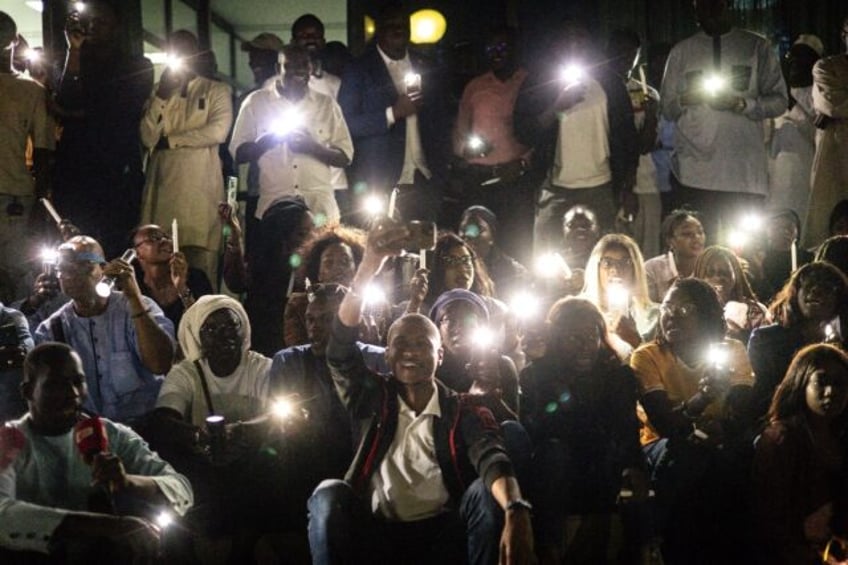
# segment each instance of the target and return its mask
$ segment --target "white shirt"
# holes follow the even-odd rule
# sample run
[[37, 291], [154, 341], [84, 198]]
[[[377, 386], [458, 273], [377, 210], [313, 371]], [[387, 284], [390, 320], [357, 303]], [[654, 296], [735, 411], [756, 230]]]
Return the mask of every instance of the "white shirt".
[[590, 78], [586, 78], [584, 99], [559, 115], [559, 131], [551, 176], [552, 185], [565, 188], [591, 188], [610, 182], [612, 177], [609, 162], [610, 153], [608, 139], [609, 129], [606, 94], [598, 82]]
[[[248, 351], [246, 358], [231, 375], [222, 378], [215, 375], [209, 367], [206, 359], [200, 361], [216, 413], [224, 416], [228, 422], [251, 419], [259, 415], [268, 400], [270, 359], [256, 352]], [[181, 414], [185, 420], [196, 426], [203, 426], [209, 413], [200, 378], [194, 363], [187, 359], [173, 366], [161, 388], [156, 404], [157, 408], [170, 408]]]
[[[431, 178], [431, 173], [426, 163], [418, 125], [417, 113], [406, 117], [406, 130], [404, 163], [398, 184], [413, 184], [415, 171], [419, 171], [427, 178]], [[378, 46], [377, 50], [385, 64], [396, 89], [399, 94], [406, 94], [405, 77], [408, 73], [415, 73], [407, 52], [403, 59], [395, 60], [387, 56]], [[388, 107], [386, 111], [388, 128], [396, 122], [392, 108]]]
[[[341, 150], [350, 160], [353, 155], [353, 144], [341, 110], [337, 103], [330, 97], [310, 89], [301, 101], [293, 102], [282, 96], [275, 82], [270, 88], [257, 90], [247, 97], [236, 121], [229, 150], [234, 157], [239, 146], [247, 142], [255, 142], [260, 136], [271, 131], [272, 124], [290, 109], [294, 109], [305, 118], [302, 125], [317, 142]], [[296, 195], [303, 196], [313, 213], [324, 213], [332, 221], [332, 210], [314, 209], [311, 200], [331, 205], [333, 192], [331, 167], [311, 156], [290, 151], [287, 143], [281, 143], [262, 155], [258, 161], [259, 169], [259, 198], [256, 215], [259, 220], [273, 202], [285, 196]]]
[[441, 417], [438, 393], [434, 382], [432, 396], [423, 411], [418, 415], [398, 396], [399, 411], [397, 428], [391, 445], [371, 481], [371, 508], [374, 513], [379, 513], [389, 521], [412, 521], [428, 518], [442, 513], [449, 498], [449, 493], [444, 483], [436, 455], [433, 428], [434, 419]]

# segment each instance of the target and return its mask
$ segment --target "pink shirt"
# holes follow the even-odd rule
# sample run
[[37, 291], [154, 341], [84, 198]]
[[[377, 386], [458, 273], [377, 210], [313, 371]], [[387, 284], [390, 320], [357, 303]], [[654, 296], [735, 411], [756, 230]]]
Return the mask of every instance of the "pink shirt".
[[525, 69], [518, 69], [507, 81], [502, 82], [490, 71], [473, 79], [467, 84], [460, 102], [454, 138], [454, 146], [456, 154], [461, 155], [463, 145], [471, 134], [478, 135], [492, 146], [492, 150], [485, 156], [468, 159], [469, 163], [488, 165], [494, 165], [513, 161], [525, 155], [529, 150], [515, 138], [513, 128], [513, 114], [515, 102], [520, 88], [527, 75]]

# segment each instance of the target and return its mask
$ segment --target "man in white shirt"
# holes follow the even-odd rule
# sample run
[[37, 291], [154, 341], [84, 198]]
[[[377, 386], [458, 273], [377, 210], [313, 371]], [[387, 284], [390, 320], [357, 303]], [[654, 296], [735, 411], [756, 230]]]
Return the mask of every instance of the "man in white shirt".
[[669, 56], [661, 90], [662, 114], [676, 125], [672, 169], [676, 204], [678, 208], [686, 204], [700, 212], [707, 238], [712, 242], [721, 242], [721, 232], [727, 232], [732, 222], [747, 212], [762, 207], [768, 188], [766, 152], [763, 140], [763, 120], [781, 115], [787, 108], [788, 98], [777, 55], [765, 39], [750, 32], [734, 28], [731, 23], [728, 0], [694, 0], [697, 21], [702, 31], [675, 45]]
[[283, 197], [297, 195], [304, 198], [317, 223], [335, 222], [339, 220], [339, 209], [333, 194], [331, 167], [343, 167], [348, 165], [353, 155], [353, 144], [340, 108], [331, 97], [314, 91], [308, 87], [311, 77], [311, 65], [308, 52], [303, 47], [289, 46], [285, 49], [284, 76], [270, 87], [256, 91], [245, 100], [235, 124], [230, 149], [237, 163], [259, 162], [259, 200], [255, 216], [260, 219], [271, 204]]
[[309, 537], [314, 564], [372, 562], [469, 563], [529, 563], [532, 558], [532, 531], [528, 512], [530, 505], [523, 499], [498, 426], [490, 411], [455, 394], [434, 379], [443, 354], [439, 331], [427, 317], [410, 313], [397, 320], [388, 331], [386, 359], [392, 374], [380, 376], [367, 368], [356, 342], [364, 304], [360, 292], [373, 280], [387, 257], [398, 254], [410, 231], [404, 226], [379, 225], [371, 231], [365, 253], [349, 293], [343, 298], [327, 347], [327, 359], [339, 397], [352, 419], [359, 447], [344, 481], [330, 479], [321, 483], [309, 501]]

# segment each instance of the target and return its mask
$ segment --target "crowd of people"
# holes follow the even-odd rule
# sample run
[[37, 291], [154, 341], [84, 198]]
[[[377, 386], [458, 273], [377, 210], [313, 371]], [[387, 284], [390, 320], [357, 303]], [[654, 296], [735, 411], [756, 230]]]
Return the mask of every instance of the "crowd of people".
[[[563, 21], [544, 58], [521, 65], [517, 29], [493, 26], [481, 53], [488, 68], [452, 97], [447, 68], [411, 47], [409, 13], [393, 2], [376, 14], [374, 38], [359, 57], [325, 41], [322, 21], [310, 13], [295, 20], [288, 43], [266, 32], [243, 44], [256, 84], [236, 99], [193, 33], [180, 29], [167, 38], [168, 62], [156, 84], [151, 63], [120, 50], [120, 4], [91, 0], [67, 16], [67, 59], [55, 72], [28, 54], [11, 18], [0, 11], [0, 196], [7, 206], [0, 230], [0, 321], [0, 530], [0, 558], [5, 562], [353, 563], [848, 564], [848, 297], [848, 55], [827, 55], [820, 37], [802, 33], [782, 61], [765, 38], [733, 26], [728, 0], [694, 0], [699, 32], [675, 45], [649, 45], [645, 65], [638, 33], [615, 29], [603, 44], [578, 20]], [[48, 255], [34, 260], [31, 250], [49, 240]], [[848, 18], [839, 30], [848, 52]]]

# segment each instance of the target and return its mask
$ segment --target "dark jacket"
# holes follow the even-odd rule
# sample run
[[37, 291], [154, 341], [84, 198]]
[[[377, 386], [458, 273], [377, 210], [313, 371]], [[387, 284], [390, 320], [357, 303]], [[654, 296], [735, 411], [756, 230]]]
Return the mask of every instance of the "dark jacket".
[[[327, 359], [339, 397], [353, 419], [353, 431], [358, 447], [353, 461], [345, 477], [357, 493], [364, 494], [374, 473], [378, 471], [395, 435], [399, 410], [398, 403], [398, 385], [392, 377], [374, 373], [366, 367], [361, 353], [355, 344], [359, 329], [344, 326], [336, 317], [327, 350]], [[497, 478], [514, 475], [512, 465], [506, 453], [499, 427], [489, 410], [466, 402], [463, 398], [437, 382], [441, 417], [434, 421], [434, 436], [436, 455], [445, 484], [454, 504], [458, 505], [464, 491], [477, 476], [481, 477], [489, 488]]]
[[[613, 185], [618, 191], [625, 179], [634, 174], [637, 168], [640, 154], [639, 138], [635, 125], [632, 104], [624, 82], [620, 78], [603, 67], [596, 67], [592, 72], [592, 78], [598, 82], [606, 94], [607, 100], [609, 156]], [[517, 99], [515, 109], [515, 130], [517, 138], [524, 144], [535, 148], [534, 164], [542, 168], [545, 174], [552, 166], [559, 130], [559, 123], [556, 119], [551, 126], [544, 129], [540, 127], [537, 120], [540, 114], [553, 103], [561, 91], [562, 82], [549, 70], [546, 72], [534, 73], [522, 86]]]
[[522, 394], [521, 421], [529, 433], [535, 448], [551, 440], [559, 441], [569, 455], [570, 507], [573, 511], [588, 512], [605, 511], [613, 507], [620, 488], [622, 471], [627, 468], [644, 468], [645, 464], [639, 441], [639, 422], [636, 415], [638, 385], [632, 370], [612, 357], [599, 363], [595, 371], [586, 376], [570, 375], [567, 364], [547, 356], [525, 367], [521, 374]]
[[[406, 119], [398, 119], [391, 127], [387, 127], [386, 108], [394, 105], [399, 95], [376, 45], [372, 43], [362, 55], [347, 66], [342, 79], [338, 100], [354, 143], [354, 157], [348, 172], [351, 184], [364, 181], [374, 188], [384, 189], [396, 185], [402, 171], [405, 151]], [[444, 84], [439, 72], [417, 54], [410, 50], [409, 55], [411, 63], [416, 72], [422, 75], [422, 106], [417, 115], [422, 146], [428, 167], [436, 179], [445, 178], [451, 148], [444, 95]]]

